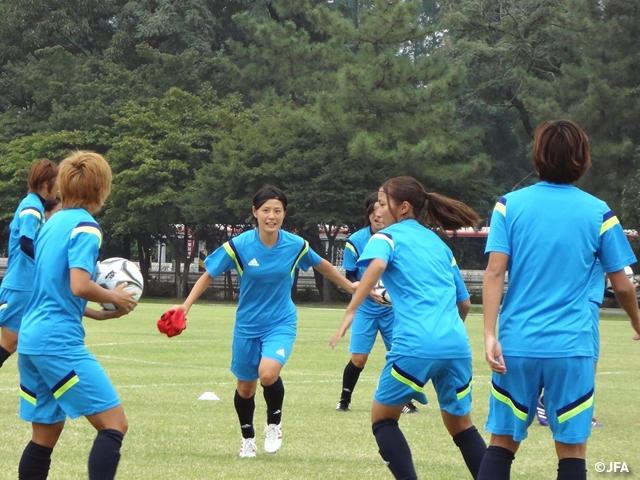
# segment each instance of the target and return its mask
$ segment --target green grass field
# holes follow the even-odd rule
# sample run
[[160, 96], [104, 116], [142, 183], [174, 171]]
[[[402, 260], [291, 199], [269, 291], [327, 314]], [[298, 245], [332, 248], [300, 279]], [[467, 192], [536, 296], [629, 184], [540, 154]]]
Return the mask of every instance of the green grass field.
[[[231, 336], [235, 307], [228, 305], [199, 303], [190, 312], [187, 331], [171, 340], [157, 332], [155, 322], [168, 304], [144, 302], [128, 317], [105, 322], [85, 320], [88, 349], [96, 355], [109, 374], [122, 399], [130, 427], [123, 446], [118, 478], [123, 479], [387, 479], [392, 477], [378, 455], [369, 420], [370, 403], [384, 359], [384, 348], [377, 344], [355, 390], [351, 412], [340, 413], [333, 411], [340, 393], [342, 371], [348, 359], [348, 335], [333, 352], [327, 343], [341, 319], [342, 309], [300, 307], [299, 329], [294, 351], [282, 374], [286, 389], [283, 419], [284, 445], [275, 456], [262, 452], [262, 426], [265, 420], [264, 400], [260, 390], [257, 395], [256, 423], [259, 451], [256, 459], [238, 459], [240, 430], [233, 406], [234, 379], [229, 370]], [[596, 415], [606, 427], [595, 429], [589, 443], [587, 466], [590, 478], [615, 478], [615, 474], [595, 473], [595, 462], [625, 462], [631, 471], [627, 478], [640, 476], [639, 424], [640, 344], [634, 343], [629, 323], [620, 314], [604, 314], [601, 325], [602, 351], [597, 378]], [[403, 416], [400, 423], [410, 445], [420, 479], [461, 479], [470, 477], [458, 451], [442, 425], [431, 385], [427, 387], [427, 397], [435, 402], [421, 408], [420, 415]], [[18, 419], [18, 375], [15, 355], [0, 370], [0, 480], [17, 478], [17, 467], [22, 450], [30, 438], [30, 426]], [[69, 421], [54, 452], [50, 480], [86, 479], [86, 459], [95, 433], [85, 419]], [[555, 478], [557, 462], [549, 429], [533, 424], [512, 469], [512, 479]], [[474, 420], [487, 440], [483, 427], [487, 412], [490, 374], [483, 359], [482, 322], [480, 315], [472, 315], [466, 320], [474, 354]], [[203, 392], [214, 392], [221, 401], [201, 401], [197, 399]]]

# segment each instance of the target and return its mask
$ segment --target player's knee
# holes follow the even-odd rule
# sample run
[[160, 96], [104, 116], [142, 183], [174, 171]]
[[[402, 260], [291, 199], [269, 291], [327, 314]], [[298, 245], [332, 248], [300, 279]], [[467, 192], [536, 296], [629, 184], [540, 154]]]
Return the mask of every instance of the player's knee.
[[14, 332], [10, 331], [6, 329], [2, 329], [2, 335], [0, 341], [0, 346], [10, 354], [14, 354], [17, 349], [18, 338], [18, 334]]
[[351, 362], [358, 368], [362, 369], [364, 368], [366, 364], [368, 359], [368, 355], [363, 354], [360, 354], [356, 355], [352, 355]]
[[120, 421], [117, 430], [119, 431], [124, 435], [127, 433], [128, 429], [128, 420], [124, 416]]
[[266, 386], [267, 387], [272, 385], [276, 382], [279, 377], [280, 372], [266, 371], [260, 373], [260, 382], [262, 386]]

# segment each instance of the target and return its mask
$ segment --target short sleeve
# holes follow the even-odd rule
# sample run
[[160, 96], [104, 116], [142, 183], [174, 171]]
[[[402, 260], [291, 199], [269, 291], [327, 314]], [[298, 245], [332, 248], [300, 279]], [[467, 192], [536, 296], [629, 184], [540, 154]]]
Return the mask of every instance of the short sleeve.
[[33, 207], [24, 207], [19, 214], [19, 237], [26, 237], [32, 240], [35, 240], [36, 234], [42, 223], [42, 213], [37, 209]]
[[207, 271], [212, 278], [214, 278], [223, 273], [230, 270], [235, 269], [241, 277], [244, 273], [244, 265], [232, 239], [218, 248], [205, 258], [204, 264]]
[[622, 270], [623, 268], [636, 262], [636, 259], [622, 228], [617, 218], [610, 209], [603, 216], [600, 232], [599, 247], [598, 257], [605, 272], [610, 273]]
[[301, 270], [305, 271], [312, 267], [316, 266], [322, 262], [322, 258], [308, 245], [308, 242], [304, 241], [304, 245], [300, 253], [299, 253], [297, 261], [294, 265]]
[[386, 232], [381, 231], [374, 234], [366, 245], [362, 253], [357, 261], [357, 267], [365, 267], [375, 258], [379, 258], [383, 260], [388, 264], [393, 259], [394, 245], [392, 235]]
[[343, 268], [347, 271], [353, 271], [357, 270], [356, 263], [358, 259], [358, 253], [357, 249], [350, 240], [346, 240], [343, 258]]
[[102, 231], [98, 224], [94, 222], [81, 222], [72, 230], [69, 244], [68, 257], [69, 268], [79, 268], [88, 272], [92, 275], [94, 274], [102, 241]]
[[491, 217], [490, 228], [486, 246], [485, 253], [498, 252], [510, 255], [511, 251], [507, 228], [506, 218], [507, 206], [507, 201], [506, 197], [501, 197], [496, 204]]

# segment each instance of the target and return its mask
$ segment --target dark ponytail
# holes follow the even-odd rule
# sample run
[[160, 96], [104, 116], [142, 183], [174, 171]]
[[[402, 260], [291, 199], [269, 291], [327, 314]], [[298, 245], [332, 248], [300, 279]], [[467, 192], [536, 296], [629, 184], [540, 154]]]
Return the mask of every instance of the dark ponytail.
[[387, 195], [395, 199], [396, 203], [408, 202], [412, 207], [414, 218], [419, 218], [421, 213], [426, 206], [425, 224], [445, 230], [467, 227], [474, 227], [480, 222], [480, 218], [476, 212], [464, 203], [439, 194], [426, 192], [424, 186], [414, 178], [409, 176], [400, 176], [388, 180], [380, 187]]
[[425, 223], [446, 230], [456, 230], [465, 227], [475, 227], [481, 220], [477, 213], [463, 202], [435, 193], [425, 193], [427, 200], [427, 210], [425, 218]]

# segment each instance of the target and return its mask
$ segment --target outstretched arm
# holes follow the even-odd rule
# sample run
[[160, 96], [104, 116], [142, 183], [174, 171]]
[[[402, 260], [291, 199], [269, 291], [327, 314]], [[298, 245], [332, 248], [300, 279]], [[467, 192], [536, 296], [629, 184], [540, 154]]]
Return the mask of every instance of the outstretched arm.
[[332, 338], [330, 342], [330, 347], [335, 348], [340, 338], [342, 338], [352, 323], [356, 311], [380, 278], [387, 265], [385, 261], [381, 259], [373, 259], [370, 263], [363, 275], [351, 300], [347, 308], [341, 324], [337, 331]]
[[321, 263], [313, 267], [317, 270], [324, 276], [330, 280], [341, 288], [349, 293], [354, 294], [356, 285], [340, 274], [340, 272], [329, 262], [325, 259], [322, 259]]
[[212, 281], [213, 279], [208, 272], [204, 272], [195, 284], [190, 293], [183, 303], [182, 305], [177, 306], [177, 308], [181, 308], [184, 312], [185, 316], [189, 311], [191, 307], [195, 302], [206, 290]]

